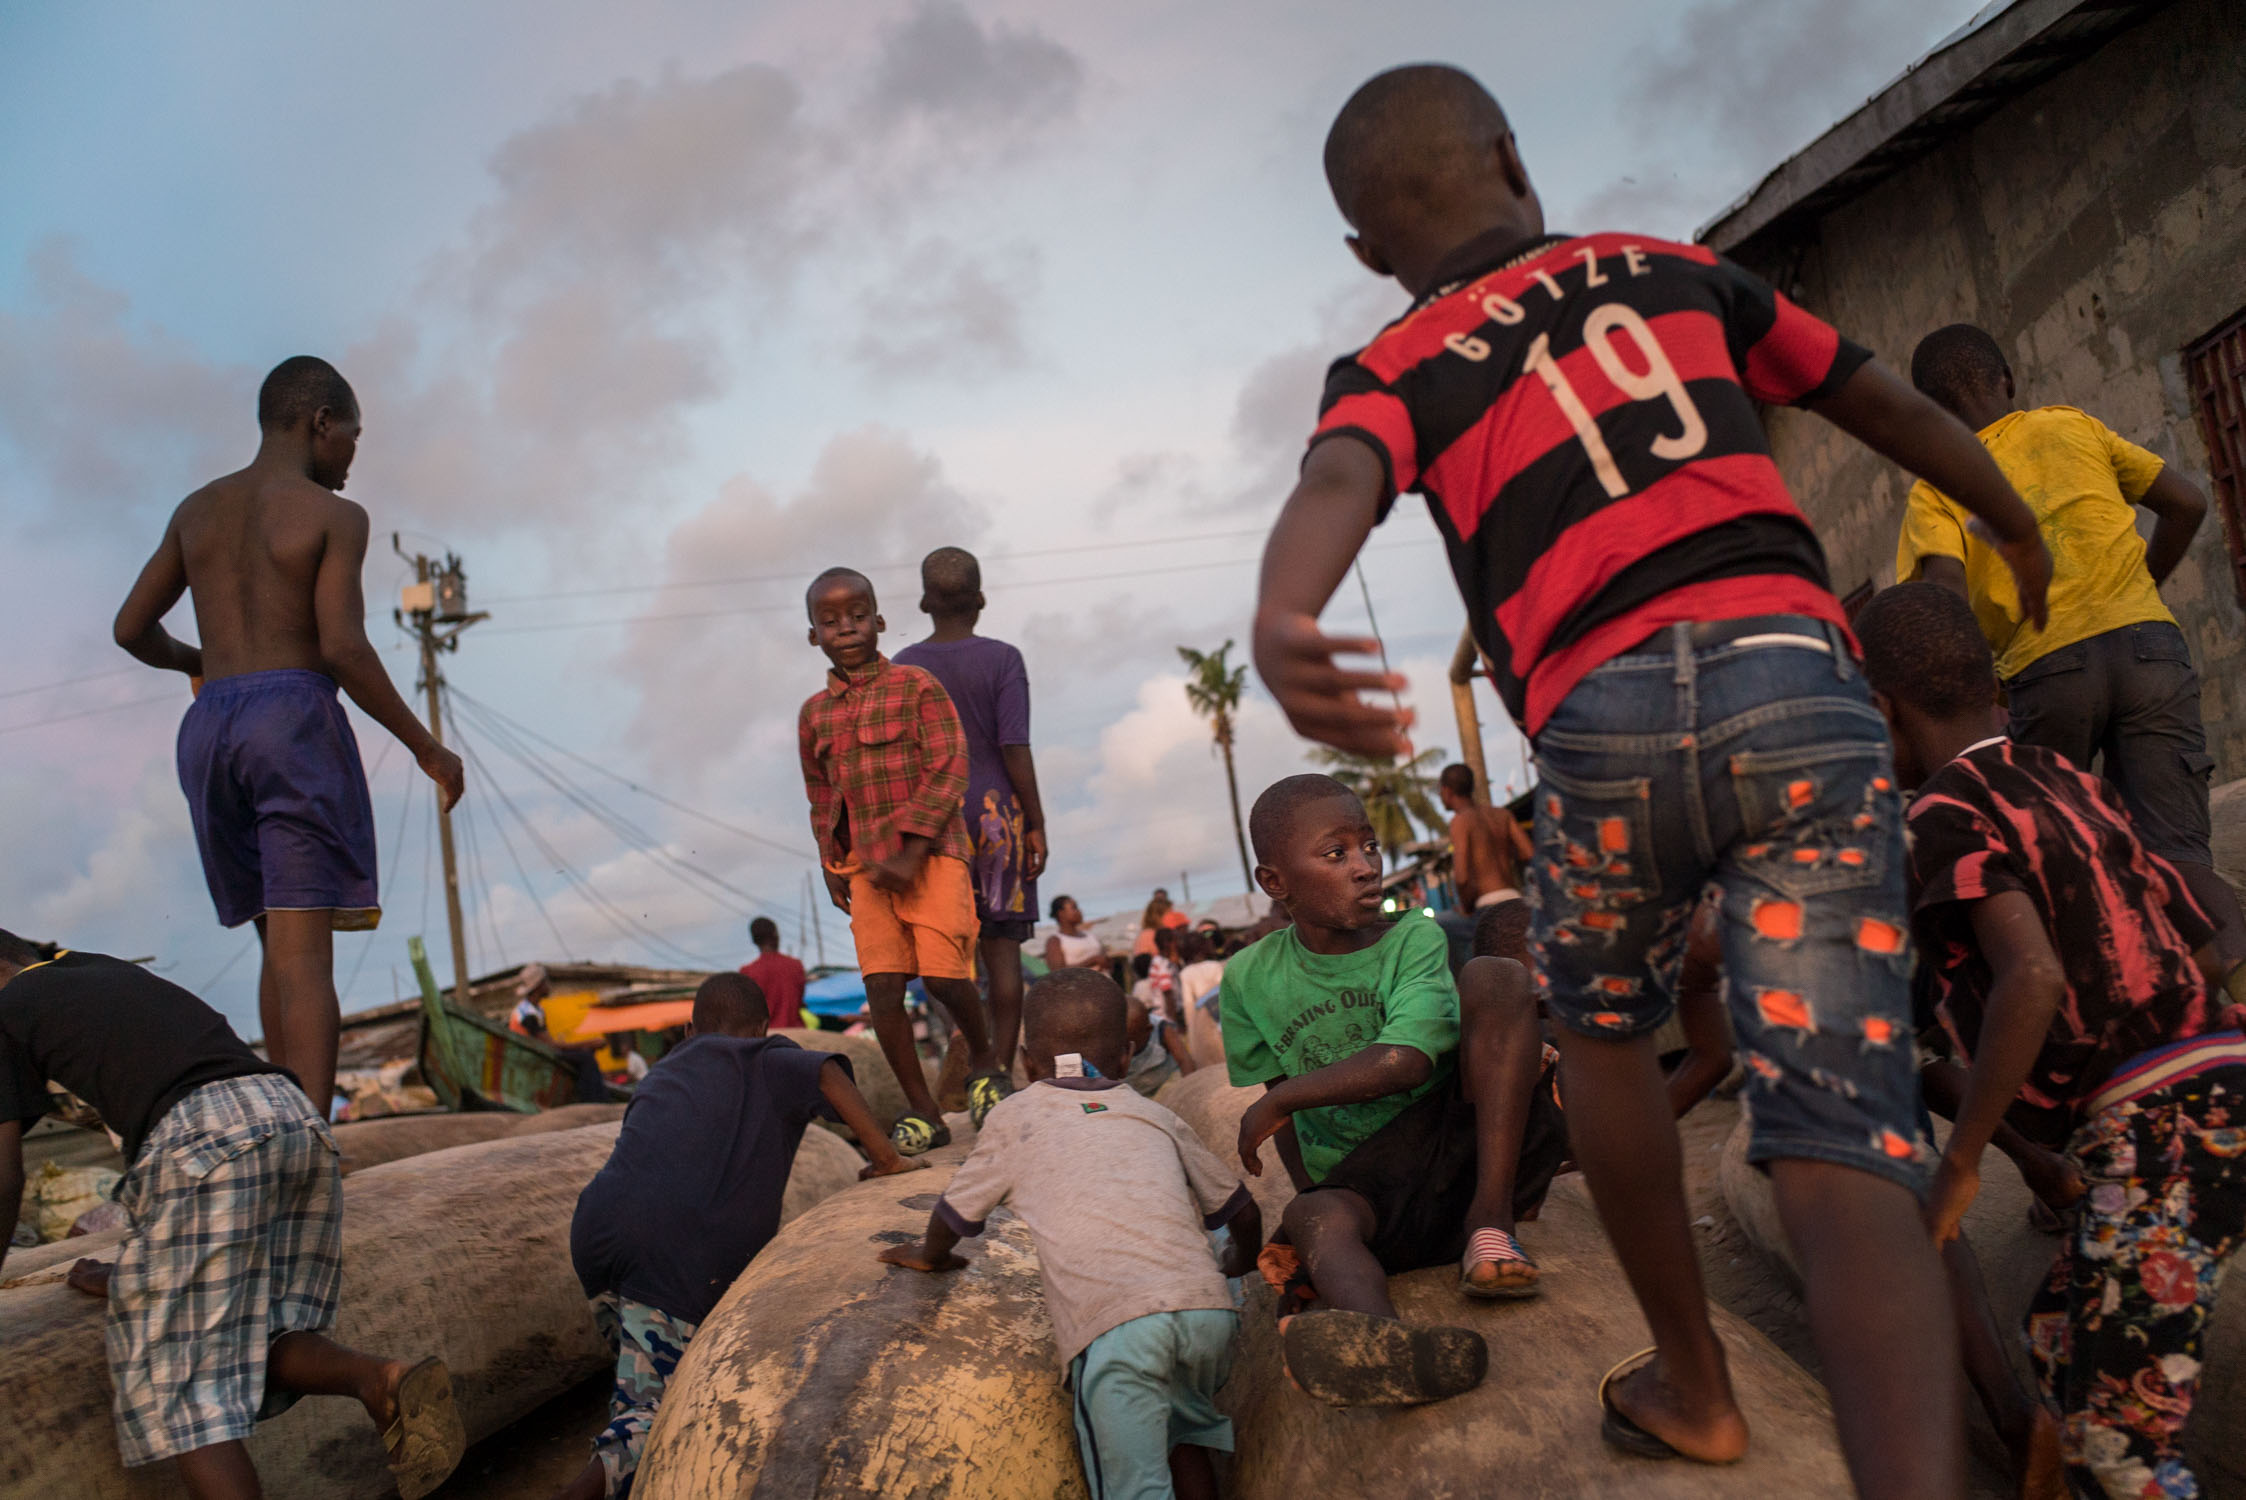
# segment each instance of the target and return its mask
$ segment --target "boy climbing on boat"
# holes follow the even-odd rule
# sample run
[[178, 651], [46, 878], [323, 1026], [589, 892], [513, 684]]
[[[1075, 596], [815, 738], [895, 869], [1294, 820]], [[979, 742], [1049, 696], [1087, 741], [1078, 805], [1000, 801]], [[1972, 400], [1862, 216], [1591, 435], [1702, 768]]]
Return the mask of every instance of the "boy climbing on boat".
[[916, 1157], [952, 1138], [923, 1072], [905, 1006], [905, 987], [916, 974], [953, 1017], [970, 1058], [969, 1110], [977, 1126], [1003, 1095], [1003, 1070], [994, 1055], [989, 1016], [973, 977], [973, 952], [980, 933], [970, 875], [971, 850], [961, 809], [970, 771], [967, 744], [958, 715], [936, 678], [920, 668], [891, 662], [878, 648], [885, 627], [870, 579], [850, 568], [829, 568], [807, 588], [808, 638], [830, 661], [825, 687], [804, 703], [799, 718], [799, 750], [814, 832], [831, 900], [848, 915], [875, 1031], [909, 1105], [889, 1133], [900, 1153]]
[[609, 1160], [580, 1195], [571, 1228], [571, 1256], [581, 1284], [612, 1325], [619, 1353], [609, 1421], [595, 1439], [593, 1457], [561, 1493], [561, 1500], [619, 1500], [629, 1495], [644, 1443], [670, 1378], [693, 1335], [744, 1269], [778, 1231], [784, 1192], [805, 1130], [817, 1118], [848, 1125], [871, 1157], [860, 1178], [897, 1174], [924, 1165], [901, 1158], [880, 1131], [844, 1057], [802, 1049], [787, 1039], [770, 1037], [767, 1001], [756, 982], [736, 972], [706, 978], [694, 997], [691, 1037], [656, 1064], [635, 1091]]
[[69, 1284], [107, 1301], [106, 1345], [120, 1455], [128, 1469], [174, 1460], [179, 1481], [194, 1500], [253, 1500], [262, 1490], [243, 1439], [305, 1394], [356, 1398], [380, 1432], [399, 1495], [415, 1500], [436, 1488], [459, 1462], [465, 1441], [444, 1362], [385, 1359], [332, 1342], [342, 1281], [342, 1191], [337, 1143], [295, 1078], [254, 1053], [206, 1003], [136, 964], [85, 952], [46, 953], [0, 930], [0, 1220], [14, 1224], [23, 1190], [22, 1133], [54, 1107], [51, 1079], [87, 1102], [120, 1137], [128, 1168], [114, 1195], [133, 1221], [111, 1264], [79, 1260]]
[[2027, 1313], [2027, 1347], [2047, 1398], [2059, 1408], [2065, 1463], [2078, 1494], [2191, 1496], [2201, 1492], [2182, 1449], [2223, 1264], [2246, 1235], [2246, 1041], [2221, 989], [2214, 927], [2176, 867], [2149, 848], [2110, 785], [2044, 748], [2007, 740], [1993, 655], [1965, 598], [1934, 582], [1889, 588], [1858, 615], [1867, 675], [1895, 737], [1897, 777], [1911, 789], [1909, 865], [1922, 997], [1968, 1070], [1966, 1088], [1925, 1209], [1936, 1242], [1951, 1241], [1979, 1189], [1978, 1162], [2001, 1121], [2065, 1156], [2087, 1185], [2067, 1242]]
[[[997, 1105], [931, 1214], [922, 1242], [882, 1251], [881, 1261], [923, 1272], [952, 1271], [966, 1263], [952, 1252], [1005, 1203], [1025, 1222], [1034, 1239], [1059, 1357], [1073, 1393], [1075, 1423], [1091, 1500], [1216, 1500], [1212, 1450], [1232, 1450], [1232, 1423], [1215, 1405], [1230, 1369], [1238, 1316], [1225, 1278], [1247, 1274], [1262, 1240], [1260, 1210], [1247, 1190], [1176, 1115], [1121, 1082], [1129, 1059], [1125, 995], [1106, 974], [1063, 968], [1040, 981], [1027, 996], [1024, 1039], [1032, 1085]], [[1229, 1249], [1221, 1268], [1210, 1247], [1209, 1230], [1228, 1229]]]
[[[1491, 958], [1466, 986], [1453, 985], [1444, 929], [1419, 911], [1391, 922], [1382, 910], [1382, 852], [1361, 801], [1333, 777], [1308, 773], [1280, 780], [1256, 799], [1249, 828], [1259, 886], [1295, 920], [1231, 959], [1224, 974], [1224, 1043], [1232, 1084], [1268, 1090], [1242, 1117], [1237, 1144], [1242, 1165], [1260, 1175], [1259, 1146], [1271, 1138], [1298, 1191], [1266, 1262], [1266, 1276], [1282, 1284], [1283, 1347], [1289, 1375], [1309, 1394], [1338, 1405], [1400, 1405], [1442, 1399], [1478, 1386], [1488, 1366], [1483, 1339], [1467, 1328], [1408, 1328], [1387, 1293], [1389, 1274], [1457, 1263], [1460, 1292], [1473, 1299], [1535, 1296], [1539, 1272], [1512, 1237], [1517, 1216], [1538, 1205], [1568, 1150], [1565, 1125], [1549, 1087], [1539, 1087], [1544, 1051], [1529, 974], [1517, 961]], [[1295, 1312], [1312, 1296], [1318, 1309]]]

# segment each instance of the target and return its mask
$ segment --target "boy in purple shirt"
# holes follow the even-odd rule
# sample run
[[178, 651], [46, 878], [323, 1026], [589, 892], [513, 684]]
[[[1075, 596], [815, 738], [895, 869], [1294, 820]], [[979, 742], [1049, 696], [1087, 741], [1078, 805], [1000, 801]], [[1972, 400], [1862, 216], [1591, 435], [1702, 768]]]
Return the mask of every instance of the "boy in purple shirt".
[[979, 966], [988, 979], [1001, 1095], [1010, 1091], [1022, 1006], [1021, 944], [1029, 938], [1037, 918], [1036, 880], [1048, 859], [1044, 823], [1029, 740], [1029, 689], [1021, 653], [1011, 644], [974, 634], [984, 604], [978, 559], [961, 548], [943, 547], [923, 559], [921, 608], [935, 621], [932, 636], [898, 652], [893, 660], [925, 670], [939, 681], [959, 714], [969, 749], [969, 778], [964, 813], [972, 849], [971, 872], [979, 930]]

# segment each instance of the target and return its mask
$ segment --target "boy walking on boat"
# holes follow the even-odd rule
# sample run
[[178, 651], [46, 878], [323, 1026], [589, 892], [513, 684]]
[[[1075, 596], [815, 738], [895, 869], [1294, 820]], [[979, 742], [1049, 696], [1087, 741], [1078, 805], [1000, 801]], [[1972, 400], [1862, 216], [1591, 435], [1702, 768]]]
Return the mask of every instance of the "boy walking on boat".
[[630, 1493], [644, 1443], [667, 1384], [695, 1331], [779, 1228], [783, 1196], [804, 1131], [814, 1119], [837, 1120], [851, 1128], [872, 1158], [861, 1178], [913, 1170], [881, 1134], [843, 1056], [803, 1050], [787, 1039], [770, 1037], [767, 1003], [757, 984], [736, 972], [705, 979], [695, 996], [691, 1037], [656, 1063], [636, 1090], [609, 1160], [580, 1195], [571, 1230], [571, 1256], [584, 1290], [616, 1318], [619, 1354], [610, 1419], [595, 1440], [593, 1458], [562, 1493], [562, 1500], [619, 1500]]
[[108, 1301], [105, 1336], [120, 1454], [128, 1468], [175, 1460], [180, 1481], [195, 1500], [252, 1500], [262, 1492], [244, 1442], [259, 1421], [279, 1415], [304, 1394], [357, 1398], [382, 1434], [393, 1477], [404, 1500], [420, 1500], [453, 1470], [465, 1444], [443, 1361], [410, 1363], [357, 1352], [330, 1341], [341, 1285], [341, 1189], [337, 1143], [295, 1079], [251, 1051], [209, 1005], [137, 965], [99, 955], [66, 951], [51, 959], [15, 935], [0, 931], [0, 1218], [13, 1225], [23, 1192], [22, 1132], [52, 1109], [51, 1079], [89, 1103], [120, 1137], [128, 1169], [115, 1194], [133, 1222], [111, 1265], [80, 1260], [69, 1284]]
[[1912, 1059], [1900, 810], [1888, 748], [1817, 543], [1773, 465], [1754, 403], [1804, 404], [1954, 496], [1992, 531], [2029, 617], [2041, 623], [2050, 565], [2030, 514], [1967, 429], [1817, 319], [1704, 247], [1627, 234], [1552, 235], [1498, 102], [1460, 70], [1420, 65], [1378, 75], [1349, 100], [1328, 135], [1324, 166], [1359, 260], [1412, 295], [1412, 308], [1331, 372], [1314, 443], [1266, 550], [1255, 638], [1258, 669], [1300, 733], [1382, 759], [1404, 748], [1405, 714], [1358, 695], [1401, 688], [1401, 677], [1337, 668], [1334, 657], [1374, 645], [1323, 636], [1317, 618], [1369, 534], [1405, 489], [1422, 490], [1447, 544], [1477, 644], [1538, 755], [1533, 958], [1560, 1036], [1572, 1145], [1657, 1344], [1652, 1359], [1607, 1381], [1606, 1439], [1632, 1453], [1724, 1463], [1743, 1455], [1749, 1434], [1709, 1320], [1685, 1207], [1676, 1134], [1653, 1047], [1692, 910], [1710, 884], [1720, 887], [1735, 1037], [1750, 1058], [1751, 1160], [1771, 1174], [1783, 1222], [1803, 1261], [1811, 1320], [1855, 1482], [1866, 1497], [1956, 1497], [1964, 1482], [1955, 1346], [1939, 1261], [1918, 1220], [1925, 1171]]
[[[371, 930], [379, 920], [375, 830], [365, 774], [338, 688], [408, 749], [451, 807], [465, 788], [461, 760], [440, 745], [400, 698], [365, 633], [361, 577], [370, 526], [364, 509], [340, 497], [362, 428], [355, 394], [337, 371], [323, 360], [301, 355], [276, 366], [259, 392], [260, 447], [249, 467], [204, 486], [181, 503], [115, 619], [115, 641], [146, 665], [187, 674], [197, 691], [178, 734], [178, 773], [221, 926], [255, 922], [263, 953], [258, 1002], [266, 1049], [325, 1112], [333, 1091], [340, 1021], [332, 961], [333, 932]], [[185, 592], [192, 596], [200, 645], [176, 641], [160, 623]]]
[[912, 1157], [948, 1143], [951, 1137], [921, 1066], [904, 1002], [906, 985], [915, 974], [951, 1013], [970, 1058], [970, 1110], [978, 1126], [1002, 1094], [987, 1012], [973, 977], [973, 949], [979, 934], [970, 874], [971, 849], [962, 815], [969, 755], [958, 715], [936, 678], [919, 668], [890, 662], [878, 649], [884, 623], [869, 579], [854, 570], [832, 567], [807, 589], [808, 638], [829, 660], [826, 686], [804, 703], [799, 718], [799, 753], [826, 884], [836, 907], [848, 913], [874, 1029], [909, 1104], [889, 1132], [899, 1152]]

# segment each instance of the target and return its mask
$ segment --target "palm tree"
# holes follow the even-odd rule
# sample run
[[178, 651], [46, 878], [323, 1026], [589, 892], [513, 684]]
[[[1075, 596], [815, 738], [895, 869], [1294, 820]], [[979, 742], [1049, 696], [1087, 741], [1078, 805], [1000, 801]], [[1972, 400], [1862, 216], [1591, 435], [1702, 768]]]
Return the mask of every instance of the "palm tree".
[[1247, 890], [1252, 894], [1256, 888], [1244, 828], [1234, 760], [1235, 720], [1245, 689], [1248, 666], [1228, 664], [1228, 655], [1236, 642], [1230, 638], [1216, 652], [1208, 653], [1181, 646], [1175, 648], [1191, 672], [1184, 689], [1192, 710], [1210, 721], [1215, 748], [1222, 753], [1237, 846]]
[[1441, 763], [1445, 752], [1438, 747], [1425, 750], [1407, 761], [1368, 757], [1320, 746], [1312, 751], [1313, 759], [1360, 798], [1382, 846], [1393, 857], [1416, 838], [1415, 819], [1439, 838], [1445, 826], [1440, 808], [1432, 794], [1434, 783], [1433, 768]]

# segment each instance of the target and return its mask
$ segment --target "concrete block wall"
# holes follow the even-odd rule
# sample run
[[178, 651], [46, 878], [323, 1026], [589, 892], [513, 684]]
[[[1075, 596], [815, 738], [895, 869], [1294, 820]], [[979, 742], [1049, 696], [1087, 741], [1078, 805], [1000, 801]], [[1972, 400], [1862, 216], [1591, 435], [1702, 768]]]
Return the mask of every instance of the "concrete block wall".
[[[2207, 458], [2182, 352], [2246, 307], [2246, 33], [2237, 0], [2182, 0], [1821, 220], [1806, 239], [1749, 241], [1736, 256], [1903, 372], [1922, 334], [1961, 319], [1986, 326], [2008, 351], [2025, 405], [2077, 405], [2166, 459], [2211, 496]], [[1778, 463], [1823, 537], [1838, 590], [1893, 582], [1894, 548], [1909, 477], [1808, 414], [1778, 409], [1768, 419]], [[2235, 598], [2221, 520], [2213, 512], [2163, 593], [2191, 641], [2202, 678], [2203, 708], [2218, 781], [2246, 776], [2246, 621]]]

